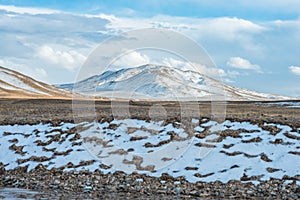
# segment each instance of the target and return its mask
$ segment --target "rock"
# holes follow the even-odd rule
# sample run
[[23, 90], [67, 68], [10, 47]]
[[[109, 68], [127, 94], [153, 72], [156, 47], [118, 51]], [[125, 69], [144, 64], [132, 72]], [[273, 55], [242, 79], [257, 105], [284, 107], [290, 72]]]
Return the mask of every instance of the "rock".
[[120, 185], [119, 185], [118, 189], [123, 191], [127, 190], [128, 186], [127, 188], [127, 185], [122, 184]]
[[194, 190], [193, 189], [190, 193], [189, 191], [189, 195], [194, 196], [200, 196], [200, 193], [198, 191]]
[[174, 185], [180, 185], [182, 183], [180, 181], [176, 181], [175, 180]]
[[80, 172], [75, 170], [73, 173], [74, 175], [78, 175], [79, 173]]
[[[58, 169], [38, 169], [26, 172], [17, 169], [5, 171], [0, 177], [0, 187], [12, 187], [25, 188], [40, 191], [51, 194], [52, 196], [43, 195], [36, 198], [47, 197], [50, 199], [63, 197], [68, 198], [66, 195], [72, 195], [80, 199], [92, 199], [107, 198], [102, 195], [114, 195], [108, 198], [114, 199], [118, 197], [122, 198], [126, 196], [149, 199], [149, 196], [159, 199], [163, 196], [167, 199], [174, 199], [174, 195], [178, 196], [177, 198], [187, 199], [192, 198], [219, 198], [223, 199], [234, 198], [265, 198], [300, 199], [299, 176], [286, 176], [284, 180], [274, 178], [266, 181], [257, 180], [257, 185], [248, 182], [236, 181], [232, 180], [227, 183], [217, 182], [203, 182], [191, 183], [180, 177], [174, 178], [166, 174], [158, 178], [153, 177], [136, 173], [130, 174], [126, 174], [122, 172], [103, 174], [101, 171], [89, 172], [82, 170], [69, 172]], [[245, 179], [252, 179], [245, 174]]]
[[166, 194], [166, 191], [161, 189], [160, 189], [156, 191], [158, 195], [159, 194]]
[[93, 190], [93, 187], [89, 185], [87, 185], [84, 187], [84, 191], [87, 192]]
[[143, 181], [145, 180], [141, 178], [137, 178], [134, 183], [136, 184], [141, 183], [145, 182]]
[[278, 195], [277, 194], [275, 191], [271, 191], [271, 193], [270, 194], [274, 196]]
[[255, 192], [251, 190], [247, 190], [246, 193], [249, 195], [253, 195], [254, 193]]
[[178, 195], [182, 193], [182, 189], [179, 187], [178, 187], [174, 189], [174, 194]]

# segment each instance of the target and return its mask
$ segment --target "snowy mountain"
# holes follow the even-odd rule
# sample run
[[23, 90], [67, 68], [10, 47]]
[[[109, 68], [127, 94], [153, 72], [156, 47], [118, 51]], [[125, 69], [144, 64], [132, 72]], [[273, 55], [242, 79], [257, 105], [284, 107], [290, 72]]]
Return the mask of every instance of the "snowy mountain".
[[107, 71], [100, 75], [96, 75], [74, 84], [67, 84], [57, 86], [63, 89], [73, 90], [84, 95], [95, 96], [99, 96], [113, 98], [151, 99], [162, 100], [172, 100], [176, 99], [187, 100], [228, 100], [245, 101], [282, 100], [291, 99], [288, 97], [260, 93], [226, 85], [221, 82], [194, 71], [185, 71], [175, 68], [149, 64], [134, 68], [129, 68], [116, 71]]
[[46, 98], [68, 98], [72, 97], [72, 93], [68, 91], [56, 88], [56, 87], [35, 80], [27, 76], [13, 70], [8, 69], [0, 66], [0, 97], [5, 97], [9, 98], [13, 97], [30, 98], [30, 97], [39, 98], [45, 97]]

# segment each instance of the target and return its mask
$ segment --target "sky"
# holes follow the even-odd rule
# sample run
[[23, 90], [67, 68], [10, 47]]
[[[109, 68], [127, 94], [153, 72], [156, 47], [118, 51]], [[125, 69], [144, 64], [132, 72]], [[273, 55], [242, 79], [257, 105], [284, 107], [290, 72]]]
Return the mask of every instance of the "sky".
[[[23, 73], [41, 81], [51, 84], [69, 83], [75, 80], [83, 64], [96, 47], [110, 38], [115, 37], [124, 32], [144, 28], [161, 28], [178, 32], [194, 41], [204, 49], [215, 64], [215, 68], [209, 68], [208, 75], [218, 78], [227, 84], [260, 92], [294, 96], [300, 97], [300, 1], [290, 0], [263, 0], [258, 2], [247, 0], [182, 0], [174, 1], [170, 0], [160, 1], [156, 0], [148, 1], [133, 0], [105, 1], [91, 0], [87, 2], [82, 0], [63, 1], [57, 0], [0, 0], [0, 65]], [[128, 56], [120, 59], [118, 65], [126, 67], [133, 67], [153, 61], [153, 57], [142, 51], [132, 51]], [[172, 66], [183, 65], [182, 61], [166, 56], [162, 58], [161, 63]], [[208, 70], [203, 66], [203, 71]]]

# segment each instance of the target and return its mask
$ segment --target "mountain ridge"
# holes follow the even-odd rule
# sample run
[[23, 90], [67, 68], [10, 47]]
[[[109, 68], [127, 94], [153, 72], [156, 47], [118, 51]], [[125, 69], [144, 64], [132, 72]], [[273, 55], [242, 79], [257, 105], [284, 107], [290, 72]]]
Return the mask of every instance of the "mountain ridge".
[[40, 81], [34, 79], [19, 72], [0, 66], [0, 96], [3, 98], [59, 98], [72, 98], [72, 92], [68, 91], [52, 86]]
[[222, 83], [222, 82], [197, 72], [190, 70], [183, 70], [160, 65], [147, 64], [138, 67], [121, 69], [116, 71], [106, 71], [99, 75], [95, 75], [73, 84], [67, 84], [57, 85], [57, 87], [74, 91], [89, 96], [104, 96], [108, 98], [121, 98], [142, 99], [165, 100], [171, 100], [175, 98], [182, 100], [208, 100], [241, 101], [259, 101], [282, 100], [287, 100], [292, 98], [279, 95], [267, 94], [257, 92], [231, 86]]

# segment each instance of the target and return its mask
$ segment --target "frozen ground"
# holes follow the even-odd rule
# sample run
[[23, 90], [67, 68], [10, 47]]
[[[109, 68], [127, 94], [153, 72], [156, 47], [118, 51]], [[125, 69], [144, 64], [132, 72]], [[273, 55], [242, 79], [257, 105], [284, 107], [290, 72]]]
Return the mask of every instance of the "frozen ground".
[[79, 170], [86, 169], [92, 171], [99, 169], [105, 173], [112, 172], [119, 170], [129, 173], [136, 172], [153, 176], [159, 176], [163, 173], [167, 173], [175, 177], [184, 176], [189, 182], [205, 181], [203, 182], [238, 180], [255, 182], [272, 178], [295, 177], [300, 178], [300, 128], [293, 128], [287, 125], [273, 124], [266, 123], [262, 124], [255, 124], [248, 122], [236, 122], [227, 120], [221, 124], [204, 118], [204, 119], [193, 119], [187, 122], [167, 121], [149, 121], [134, 119], [111, 120], [103, 119], [98, 123], [84, 123], [80, 124], [62, 123], [56, 127], [50, 124], [24, 125], [0, 125], [0, 161], [5, 165], [5, 169], [13, 169], [19, 166], [28, 166], [28, 170], [35, 168], [38, 164], [42, 164], [48, 168], [60, 168], [66, 170]]
[[294, 101], [296, 102], [282, 102], [268, 103], [274, 105], [279, 105], [290, 108], [300, 108], [300, 102], [296, 101], [298, 102]]

